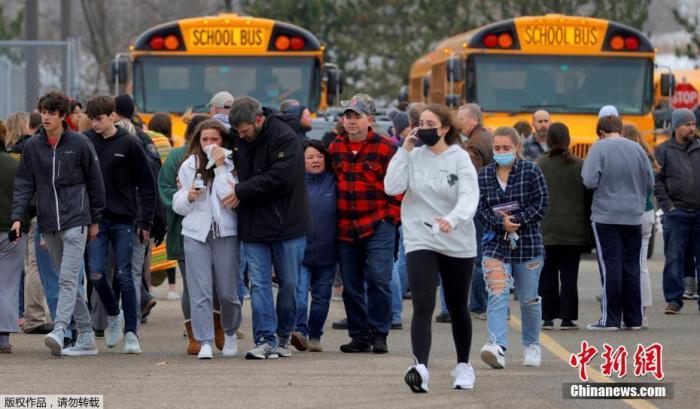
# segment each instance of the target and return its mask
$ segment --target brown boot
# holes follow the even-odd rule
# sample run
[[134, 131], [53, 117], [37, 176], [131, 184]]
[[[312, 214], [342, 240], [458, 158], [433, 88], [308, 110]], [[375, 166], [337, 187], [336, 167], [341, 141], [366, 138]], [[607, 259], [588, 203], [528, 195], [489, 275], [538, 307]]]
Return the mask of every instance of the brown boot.
[[200, 348], [200, 344], [194, 339], [191, 320], [186, 320], [184, 323], [188, 339], [188, 343], [187, 352], [188, 355], [198, 355]]
[[214, 320], [215, 342], [216, 347], [220, 350], [223, 350], [224, 345], [225, 341], [225, 333], [222, 327], [221, 322], [221, 313], [218, 311], [214, 311], [214, 315], [213, 322]]

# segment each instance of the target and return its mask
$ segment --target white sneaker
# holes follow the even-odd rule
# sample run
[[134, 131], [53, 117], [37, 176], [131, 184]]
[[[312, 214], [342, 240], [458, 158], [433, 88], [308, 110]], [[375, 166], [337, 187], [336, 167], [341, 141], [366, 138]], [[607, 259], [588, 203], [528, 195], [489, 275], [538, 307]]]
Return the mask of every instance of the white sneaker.
[[140, 354], [142, 353], [139, 342], [138, 338], [134, 332], [128, 331], [124, 336], [124, 341], [123, 354]]
[[105, 343], [108, 348], [114, 348], [121, 340], [123, 336], [124, 320], [124, 316], [122, 310], [118, 315], [114, 316], [108, 316], [107, 321], [107, 327], [104, 332]]
[[483, 346], [481, 350], [481, 357], [484, 362], [490, 366], [495, 369], [503, 369], [505, 366], [505, 354], [501, 346], [499, 345], [488, 343]]
[[57, 326], [52, 332], [46, 335], [45, 340], [45, 344], [50, 350], [52, 355], [58, 357], [62, 357], [63, 344], [64, 336], [65, 332], [61, 326]]
[[197, 358], [200, 359], [212, 359], [213, 357], [212, 349], [211, 344], [206, 343], [202, 343]]
[[171, 301], [180, 300], [181, 298], [181, 297], [177, 292], [169, 291], [166, 297], [167, 300]]
[[539, 344], [531, 344], [525, 348], [524, 353], [523, 366], [535, 367], [539, 367], [541, 362], [541, 350]]
[[231, 336], [225, 335], [225, 341], [224, 346], [222, 350], [222, 355], [225, 357], [232, 357], [237, 355], [238, 351], [237, 338], [236, 333]]
[[475, 374], [472, 366], [468, 363], [459, 363], [451, 373], [451, 375], [455, 378], [453, 384], [453, 389], [473, 389], [474, 385], [475, 378]]
[[62, 350], [62, 355], [67, 356], [93, 356], [99, 354], [95, 343], [95, 339], [94, 332], [90, 331], [91, 332], [80, 332], [77, 338], [75, 345], [71, 347]]
[[427, 393], [428, 391], [429, 373], [427, 367], [423, 364], [416, 364], [408, 368], [404, 378], [405, 382], [410, 388], [414, 393]]

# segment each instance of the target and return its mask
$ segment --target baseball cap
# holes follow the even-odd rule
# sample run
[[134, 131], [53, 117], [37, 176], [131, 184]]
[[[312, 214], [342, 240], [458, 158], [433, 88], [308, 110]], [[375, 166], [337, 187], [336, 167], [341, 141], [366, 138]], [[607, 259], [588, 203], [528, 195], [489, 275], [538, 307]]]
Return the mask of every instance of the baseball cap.
[[618, 111], [615, 106], [611, 105], [604, 105], [599, 111], [598, 117], [601, 118], [608, 116], [612, 116], [619, 117], [619, 115]]
[[344, 113], [351, 111], [361, 115], [364, 114], [369, 116], [371, 113], [370, 109], [367, 104], [359, 99], [352, 98], [347, 104], [343, 112]]
[[356, 99], [364, 102], [369, 109], [370, 115], [374, 115], [376, 112], [376, 106], [373, 99], [369, 94], [364, 93], [360, 93], [354, 95], [351, 100], [347, 100], [341, 101], [341, 106], [345, 107], [345, 106], [349, 105], [351, 101]]
[[234, 101], [234, 97], [228, 91], [222, 91], [215, 94], [211, 99], [208, 106], [212, 106], [218, 108], [230, 108], [230, 106]]

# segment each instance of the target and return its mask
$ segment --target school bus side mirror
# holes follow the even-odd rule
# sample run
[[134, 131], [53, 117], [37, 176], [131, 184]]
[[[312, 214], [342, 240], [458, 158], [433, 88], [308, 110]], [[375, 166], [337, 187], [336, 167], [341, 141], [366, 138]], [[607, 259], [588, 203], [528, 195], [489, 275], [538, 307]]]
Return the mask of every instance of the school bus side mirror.
[[455, 82], [460, 82], [464, 81], [463, 60], [457, 56], [453, 56], [447, 60], [447, 71], [448, 81]]
[[400, 101], [398, 102], [404, 102], [408, 101], [409, 97], [409, 89], [407, 85], [404, 85], [400, 87], [398, 100]]
[[334, 105], [337, 98], [339, 98], [343, 91], [344, 82], [344, 78], [343, 71], [336, 66], [329, 65], [326, 70], [327, 86], [328, 92], [327, 101], [329, 105]]
[[127, 60], [118, 57], [112, 60], [111, 67], [111, 75], [112, 83], [126, 84], [128, 80], [128, 69]]
[[660, 91], [661, 95], [666, 97], [671, 96], [675, 87], [675, 76], [672, 74], [665, 73], [660, 75]]

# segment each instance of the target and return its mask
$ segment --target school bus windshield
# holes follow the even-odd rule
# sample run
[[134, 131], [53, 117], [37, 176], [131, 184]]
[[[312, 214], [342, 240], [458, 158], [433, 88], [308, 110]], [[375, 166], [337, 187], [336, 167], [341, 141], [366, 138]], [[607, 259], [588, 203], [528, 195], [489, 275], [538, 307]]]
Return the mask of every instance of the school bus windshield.
[[265, 106], [277, 108], [283, 100], [291, 98], [299, 100], [302, 105], [313, 107], [319, 105], [320, 91], [317, 85], [320, 71], [317, 61], [312, 57], [243, 57], [219, 56], [156, 57], [144, 56], [134, 61], [134, 94], [135, 102], [143, 112], [162, 112], [181, 113], [190, 105], [196, 113], [208, 111], [207, 104], [213, 94], [223, 90], [230, 92], [235, 97], [246, 95], [255, 97]]
[[474, 101], [480, 105], [483, 111], [500, 112], [531, 112], [537, 109], [545, 109], [551, 113], [596, 113], [602, 106], [610, 104], [615, 105], [621, 114], [641, 115], [650, 112], [653, 100], [653, 85], [652, 62], [649, 58], [604, 58], [573, 56], [503, 55], [474, 55], [470, 57], [475, 76], [471, 93]]

